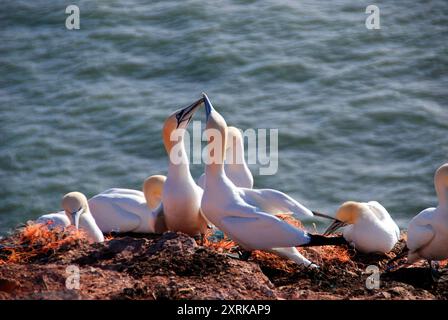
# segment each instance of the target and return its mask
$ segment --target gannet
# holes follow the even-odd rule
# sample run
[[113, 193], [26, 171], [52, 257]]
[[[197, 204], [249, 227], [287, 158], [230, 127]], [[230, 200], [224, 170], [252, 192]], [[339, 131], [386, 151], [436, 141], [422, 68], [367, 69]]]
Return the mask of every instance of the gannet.
[[54, 213], [45, 214], [39, 217], [36, 221], [38, 223], [47, 225], [49, 229], [53, 229], [57, 227], [64, 228], [68, 227], [71, 223], [70, 220], [63, 210], [58, 212]]
[[439, 203], [436, 208], [427, 208], [421, 212], [411, 220], [408, 226], [407, 240], [408, 256], [406, 264], [412, 264], [425, 258], [429, 263], [432, 270], [431, 261], [440, 261], [448, 258], [448, 162], [438, 168], [434, 177], [434, 184]]
[[[309, 217], [314, 215], [311, 211], [287, 195], [279, 191], [270, 189], [257, 189], [239, 188], [227, 177], [224, 168], [223, 157], [225, 150], [225, 142], [227, 135], [227, 125], [224, 119], [213, 107], [207, 96], [203, 94], [207, 117], [206, 128], [208, 154], [214, 157], [206, 163], [205, 188], [201, 203], [201, 208], [208, 220], [214, 224], [245, 250], [249, 251], [256, 250], [264, 250], [273, 252], [286, 257], [291, 256], [295, 257], [296, 246], [336, 245], [346, 243], [342, 237], [328, 237], [310, 234], [291, 225], [275, 216], [275, 214], [286, 213]], [[311, 262], [302, 256], [296, 262], [303, 265], [314, 266]], [[222, 139], [221, 143], [215, 143]]]
[[[254, 181], [252, 174], [245, 161], [244, 144], [241, 132], [238, 128], [229, 125], [227, 132], [227, 142], [225, 154], [225, 171], [226, 175], [237, 187], [252, 188]], [[199, 177], [197, 184], [203, 189], [205, 184], [205, 173]]]
[[95, 220], [90, 212], [89, 205], [87, 199], [83, 193], [77, 192], [70, 192], [63, 197], [62, 202], [62, 207], [70, 220], [71, 224], [75, 226], [77, 230], [78, 229], [84, 231], [89, 241], [96, 242], [103, 242], [104, 238], [103, 234], [96, 224]]
[[167, 178], [164, 185], [162, 196], [166, 227], [171, 231], [179, 231], [187, 234], [191, 236], [204, 235], [207, 229], [208, 222], [204, 217], [200, 209], [200, 204], [203, 191], [192, 178], [189, 168], [189, 162], [183, 141], [185, 131], [192, 117], [200, 105], [204, 102], [202, 98], [185, 108], [175, 112], [168, 117], [163, 126], [163, 141], [169, 160], [169, 164]]
[[400, 236], [400, 230], [385, 208], [380, 203], [373, 201], [365, 203], [349, 201], [341, 205], [335, 216], [339, 221], [334, 221], [325, 232], [324, 235], [328, 235], [334, 232], [339, 228], [344, 227], [343, 232], [344, 238], [356, 249], [365, 253], [386, 253], [392, 250], [395, 245], [399, 240]]
[[109, 189], [93, 197], [88, 201], [91, 212], [100, 230], [105, 233], [114, 232], [124, 233], [124, 232], [147, 233], [163, 233], [166, 229], [163, 216], [163, 206], [161, 203], [161, 194], [166, 177], [159, 175], [155, 175], [146, 179], [143, 185], [143, 192], [137, 190], [117, 188]]

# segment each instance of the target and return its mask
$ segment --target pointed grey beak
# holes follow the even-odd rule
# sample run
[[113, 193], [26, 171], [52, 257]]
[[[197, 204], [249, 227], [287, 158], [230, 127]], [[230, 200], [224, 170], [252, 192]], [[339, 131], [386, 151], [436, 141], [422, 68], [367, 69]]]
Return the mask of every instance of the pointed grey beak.
[[348, 225], [348, 224], [333, 217], [329, 215], [321, 213], [322, 212], [313, 211], [311, 212], [315, 215], [314, 216], [325, 218], [333, 221], [332, 223], [326, 230], [323, 234], [324, 235], [329, 235], [333, 233], [338, 229]]
[[323, 235], [327, 236], [332, 234], [336, 232], [338, 229], [348, 225], [348, 224], [338, 220], [335, 220], [326, 230], [323, 234]]
[[207, 121], [210, 114], [214, 109], [208, 97], [205, 93], [202, 93], [205, 106], [206, 112], [206, 119]]
[[192, 104], [185, 108], [180, 110], [176, 115], [177, 123], [177, 129], [183, 122], [187, 121], [187, 125], [188, 125], [197, 109], [203, 102], [203, 98], [200, 98], [200, 99], [196, 101]]
[[78, 211], [71, 213], [73, 221], [74, 221], [75, 226], [78, 231], [79, 228], [79, 221], [80, 217], [84, 210], [83, 208], [80, 208]]

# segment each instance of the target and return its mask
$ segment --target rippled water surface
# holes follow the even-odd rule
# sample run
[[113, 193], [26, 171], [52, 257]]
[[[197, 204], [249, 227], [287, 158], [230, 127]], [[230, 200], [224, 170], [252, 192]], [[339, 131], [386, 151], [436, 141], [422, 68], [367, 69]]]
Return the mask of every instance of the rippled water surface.
[[[0, 9], [0, 234], [27, 220], [59, 209], [61, 196], [68, 191], [80, 190], [90, 197], [110, 187], [141, 188], [142, 180], [149, 175], [167, 172], [167, 159], [160, 137], [163, 120], [170, 112], [191, 102], [203, 91], [207, 92], [228, 123], [243, 128], [279, 128], [279, 170], [275, 176], [258, 176], [258, 166], [251, 166], [257, 187], [271, 187], [287, 192], [311, 208], [332, 213], [344, 200], [379, 200], [403, 226], [423, 208], [437, 204], [432, 182], [434, 170], [448, 159], [448, 1], [375, 1], [381, 10], [381, 30], [368, 31], [364, 25], [367, 1], [208, 1], [95, 1], [15, 0], [1, 3]], [[65, 29], [65, 7], [70, 3], [78, 4], [81, 11], [81, 30], [69, 31]], [[199, 176], [203, 168], [197, 164], [192, 168], [195, 176]]]

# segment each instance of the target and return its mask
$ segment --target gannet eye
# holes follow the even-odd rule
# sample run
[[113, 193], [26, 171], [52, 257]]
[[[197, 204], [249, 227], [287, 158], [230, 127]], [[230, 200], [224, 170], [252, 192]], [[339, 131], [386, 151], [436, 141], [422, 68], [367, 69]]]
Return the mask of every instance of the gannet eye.
[[176, 118], [178, 122], [178, 124], [183, 115], [184, 111], [185, 110], [183, 110], [179, 111], [176, 115]]
[[78, 209], [73, 212], [70, 212], [70, 214], [73, 214], [80, 211], [82, 208], [82, 207], [81, 205]]

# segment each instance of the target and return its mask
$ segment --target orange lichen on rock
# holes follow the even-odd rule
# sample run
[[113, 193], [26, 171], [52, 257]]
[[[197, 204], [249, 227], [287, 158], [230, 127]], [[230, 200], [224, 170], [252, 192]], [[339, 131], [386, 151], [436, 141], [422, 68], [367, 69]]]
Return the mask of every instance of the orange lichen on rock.
[[[340, 262], [345, 263], [351, 261], [354, 254], [355, 253], [345, 246], [322, 246], [324, 247], [304, 248], [298, 247], [299, 252], [307, 258], [312, 260], [314, 262], [319, 264], [331, 262]], [[252, 253], [252, 260], [268, 262], [273, 267], [285, 270], [290, 271], [291, 266], [286, 263], [287, 260], [276, 255], [265, 251], [257, 250]], [[227, 253], [231, 252], [233, 248], [238, 247], [238, 244], [224, 235], [224, 238], [218, 241], [213, 241], [209, 239], [213, 237], [213, 231], [209, 230], [205, 238], [205, 246], [213, 248], [217, 251]], [[277, 215], [277, 217], [298, 228], [304, 230], [306, 229], [301, 222], [292, 216], [287, 214], [280, 214], [282, 215]]]
[[352, 257], [354, 252], [351, 253], [349, 248], [348, 248], [344, 246], [323, 246], [321, 247], [317, 247], [314, 249], [319, 255], [322, 259], [324, 261], [329, 261], [336, 260], [340, 262], [346, 262], [350, 261]]
[[66, 245], [73, 244], [85, 239], [85, 234], [81, 231], [71, 227], [64, 229], [57, 227], [53, 229], [49, 228], [50, 223], [44, 224], [32, 223], [21, 229], [15, 234], [8, 239], [8, 242], [0, 242], [0, 264], [15, 263], [21, 263], [26, 262], [35, 257], [41, 254], [46, 254], [52, 250], [55, 251]]

